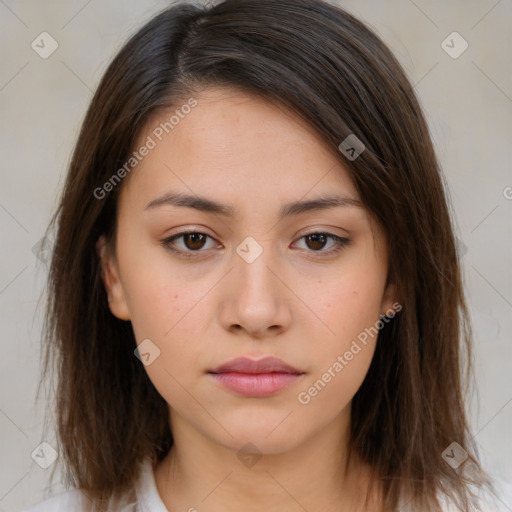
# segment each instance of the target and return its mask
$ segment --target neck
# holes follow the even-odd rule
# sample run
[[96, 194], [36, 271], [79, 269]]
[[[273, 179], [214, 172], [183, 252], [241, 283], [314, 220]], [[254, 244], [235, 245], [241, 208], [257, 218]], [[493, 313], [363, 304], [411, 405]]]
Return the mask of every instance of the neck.
[[[224, 446], [206, 437], [180, 416], [173, 412], [172, 427], [174, 444], [168, 455], [155, 467], [155, 481], [162, 500], [169, 511], [199, 511], [218, 512], [251, 511], [280, 512], [284, 510], [322, 510], [326, 512], [345, 510], [356, 512], [362, 511], [369, 482], [369, 470], [361, 462], [351, 461], [349, 468], [345, 469], [349, 422], [347, 417], [338, 418], [299, 446], [285, 452], [250, 455], [242, 455], [235, 449]], [[379, 511], [373, 501], [371, 511]]]

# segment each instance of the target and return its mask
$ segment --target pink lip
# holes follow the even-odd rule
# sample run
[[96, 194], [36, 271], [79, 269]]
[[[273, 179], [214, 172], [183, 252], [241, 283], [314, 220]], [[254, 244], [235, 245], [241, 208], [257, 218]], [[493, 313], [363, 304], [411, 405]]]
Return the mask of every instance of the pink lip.
[[272, 395], [291, 384], [301, 377], [305, 373], [294, 368], [278, 358], [272, 357], [265, 357], [259, 360], [254, 360], [244, 357], [240, 357], [229, 361], [209, 372], [215, 380], [225, 387], [240, 394], [250, 397], [260, 397]]
[[254, 360], [246, 357], [238, 357], [223, 364], [210, 371], [213, 373], [220, 373], [233, 372], [253, 374], [271, 373], [273, 372], [297, 374], [304, 373], [299, 370], [289, 365], [280, 359], [273, 357], [264, 357], [258, 360]]

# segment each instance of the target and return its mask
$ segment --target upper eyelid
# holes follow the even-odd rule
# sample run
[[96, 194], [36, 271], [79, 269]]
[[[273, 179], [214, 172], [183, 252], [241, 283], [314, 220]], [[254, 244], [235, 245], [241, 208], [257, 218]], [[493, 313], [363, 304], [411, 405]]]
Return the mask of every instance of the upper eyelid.
[[[342, 238], [349, 235], [338, 234], [331, 231], [334, 229], [341, 229], [343, 228], [327, 227], [314, 227], [310, 228], [305, 228], [308, 229], [306, 233], [301, 234], [299, 238], [305, 236], [312, 234], [321, 233], [330, 235], [334, 236], [338, 236]], [[212, 235], [207, 232], [208, 228], [205, 228], [201, 226], [197, 226], [199, 227], [181, 228], [184, 229], [166, 237], [168, 239], [173, 237], [182, 235], [192, 233], [202, 234], [210, 237], [215, 239], [216, 237]]]
[[[183, 235], [190, 234], [201, 234], [209, 237], [216, 240], [215, 236], [209, 234], [205, 232], [198, 229], [185, 229], [184, 231], [180, 231], [168, 236], [163, 239], [168, 240], [174, 238], [178, 238]], [[344, 239], [344, 236], [339, 234], [333, 233], [327, 229], [323, 229], [319, 228], [321, 229], [316, 229], [302, 234], [298, 237], [299, 239], [306, 236], [313, 234], [325, 234], [331, 236], [337, 236]]]

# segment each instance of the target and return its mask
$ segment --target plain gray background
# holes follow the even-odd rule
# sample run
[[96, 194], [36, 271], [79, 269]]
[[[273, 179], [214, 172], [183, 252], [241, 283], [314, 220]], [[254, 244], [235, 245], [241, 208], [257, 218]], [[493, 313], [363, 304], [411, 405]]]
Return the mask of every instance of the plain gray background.
[[[103, 71], [126, 37], [169, 3], [164, 1], [79, 0], [47, 2], [0, 0], [0, 35], [2, 59], [0, 70], [0, 136], [1, 158], [0, 220], [1, 231], [0, 308], [2, 330], [0, 388], [0, 512], [20, 510], [64, 489], [57, 484], [50, 490], [46, 489], [51, 469], [42, 469], [30, 455], [43, 440], [55, 445], [54, 436], [42, 434], [42, 417], [49, 404], [34, 399], [40, 371], [41, 308], [36, 312], [36, 305], [43, 288], [46, 266], [34, 256], [33, 248], [41, 239], [63, 184], [66, 168], [85, 110]], [[339, 3], [371, 25], [391, 47], [408, 73], [427, 115], [456, 216], [460, 252], [476, 339], [476, 359], [478, 402], [473, 398], [472, 416], [473, 430], [485, 467], [498, 479], [512, 482], [512, 379], [511, 375], [512, 349], [512, 174], [511, 170], [512, 134], [512, 0], [379, 0], [348, 0]], [[30, 45], [45, 30], [59, 43], [56, 51], [44, 60]], [[504, 503], [512, 511], [512, 496], [503, 496]]]

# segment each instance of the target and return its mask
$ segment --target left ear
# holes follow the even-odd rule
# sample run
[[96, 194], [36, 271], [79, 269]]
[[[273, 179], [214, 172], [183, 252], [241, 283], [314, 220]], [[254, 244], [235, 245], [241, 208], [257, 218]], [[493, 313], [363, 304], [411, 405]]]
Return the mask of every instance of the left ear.
[[392, 311], [397, 311], [397, 308], [393, 307], [395, 303], [399, 302], [397, 296], [395, 283], [388, 283], [384, 292], [383, 297], [381, 303], [381, 309], [380, 313], [386, 316], [390, 316]]
[[108, 297], [109, 307], [113, 315], [122, 320], [130, 320], [130, 315], [123, 287], [120, 279], [116, 260], [110, 249], [107, 245], [105, 235], [102, 235], [98, 240], [96, 246], [97, 253], [100, 259], [102, 268], [102, 278]]

